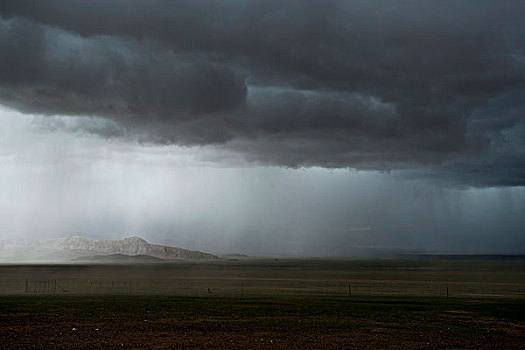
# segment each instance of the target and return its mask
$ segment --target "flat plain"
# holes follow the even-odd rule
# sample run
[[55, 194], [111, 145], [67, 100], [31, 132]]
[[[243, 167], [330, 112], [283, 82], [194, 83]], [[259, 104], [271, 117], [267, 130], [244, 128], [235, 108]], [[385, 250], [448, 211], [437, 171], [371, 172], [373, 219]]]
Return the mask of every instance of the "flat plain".
[[117, 348], [138, 349], [190, 348], [235, 349], [248, 348], [317, 349], [366, 348], [435, 349], [454, 348], [519, 349], [525, 347], [525, 259], [521, 257], [421, 257], [389, 260], [293, 259], [223, 259], [211, 261], [183, 260], [171, 263], [142, 264], [0, 265], [0, 349], [54, 348], [59, 349]]

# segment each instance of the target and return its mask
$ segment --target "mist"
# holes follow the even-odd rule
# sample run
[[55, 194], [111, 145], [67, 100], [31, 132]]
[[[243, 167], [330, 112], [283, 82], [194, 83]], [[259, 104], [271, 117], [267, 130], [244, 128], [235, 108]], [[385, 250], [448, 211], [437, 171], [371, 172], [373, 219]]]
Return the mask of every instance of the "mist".
[[[116, 138], [110, 139], [83, 132], [70, 130], [79, 121], [72, 117], [56, 117], [52, 120], [45, 116], [27, 115], [4, 108], [0, 111], [2, 142], [0, 153], [0, 238], [5, 239], [19, 238], [34, 239], [80, 234], [95, 238], [120, 238], [138, 235], [152, 242], [208, 251], [218, 254], [239, 253], [258, 255], [321, 256], [351, 256], [364, 250], [394, 249], [409, 252], [454, 253], [468, 254], [491, 253], [524, 253], [525, 188], [485, 188], [448, 186], [421, 176], [416, 178], [402, 171], [386, 172], [315, 168], [251, 167], [222, 167], [207, 159], [216, 159], [220, 152], [212, 148], [196, 149], [171, 145], [161, 146]], [[55, 128], [69, 122], [70, 129]]]

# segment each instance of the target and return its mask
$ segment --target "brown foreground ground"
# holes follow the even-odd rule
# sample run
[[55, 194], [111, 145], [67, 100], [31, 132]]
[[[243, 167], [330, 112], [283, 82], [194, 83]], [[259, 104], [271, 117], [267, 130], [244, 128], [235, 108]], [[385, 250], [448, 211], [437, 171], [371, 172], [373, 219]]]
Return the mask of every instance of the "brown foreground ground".
[[437, 300], [433, 298], [418, 299], [398, 298], [358, 297], [351, 300], [311, 298], [273, 300], [269, 299], [247, 300], [236, 299], [147, 297], [120, 296], [116, 297], [3, 297], [0, 313], [0, 348], [5, 349], [273, 349], [513, 349], [523, 349], [525, 344], [524, 304], [509, 300]]

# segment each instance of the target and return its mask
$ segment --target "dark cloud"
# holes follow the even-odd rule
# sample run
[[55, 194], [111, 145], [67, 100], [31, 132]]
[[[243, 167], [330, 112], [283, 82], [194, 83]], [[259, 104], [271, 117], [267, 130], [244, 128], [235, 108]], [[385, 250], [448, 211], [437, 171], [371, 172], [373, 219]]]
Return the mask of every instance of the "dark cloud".
[[243, 75], [226, 65], [214, 62], [212, 58], [196, 53], [178, 53], [158, 47], [154, 43], [103, 36], [87, 38], [52, 27], [39, 24], [18, 18], [2, 20], [0, 28], [1, 41], [3, 48], [0, 54], [2, 89], [7, 103], [15, 103], [20, 108], [49, 114], [58, 113], [93, 114], [117, 116], [125, 114], [134, 115], [149, 115], [163, 120], [162, 115], [176, 111], [194, 114], [232, 110], [243, 104], [246, 94]]
[[150, 141], [192, 145], [221, 144], [221, 148], [243, 156], [245, 161], [269, 165], [343, 167], [385, 170], [410, 167], [458, 183], [484, 186], [525, 185], [525, 39], [525, 5], [520, 1], [322, 1], [107, 1], [53, 0], [43, 1], [5, 0], [0, 3], [0, 103], [28, 112], [100, 116], [109, 118]]

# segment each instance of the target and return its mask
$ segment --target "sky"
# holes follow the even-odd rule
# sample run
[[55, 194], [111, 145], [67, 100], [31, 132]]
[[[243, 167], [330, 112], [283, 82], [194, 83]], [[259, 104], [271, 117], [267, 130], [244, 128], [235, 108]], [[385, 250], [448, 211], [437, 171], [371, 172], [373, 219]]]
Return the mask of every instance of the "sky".
[[394, 251], [469, 254], [525, 254], [525, 15], [523, 1], [369, 1], [298, 1], [202, 0], [196, 1], [84, 0], [0, 1], [0, 239], [57, 237], [77, 233], [96, 238], [120, 238], [137, 234], [153, 242], [218, 253], [305, 256], [347, 256]]

